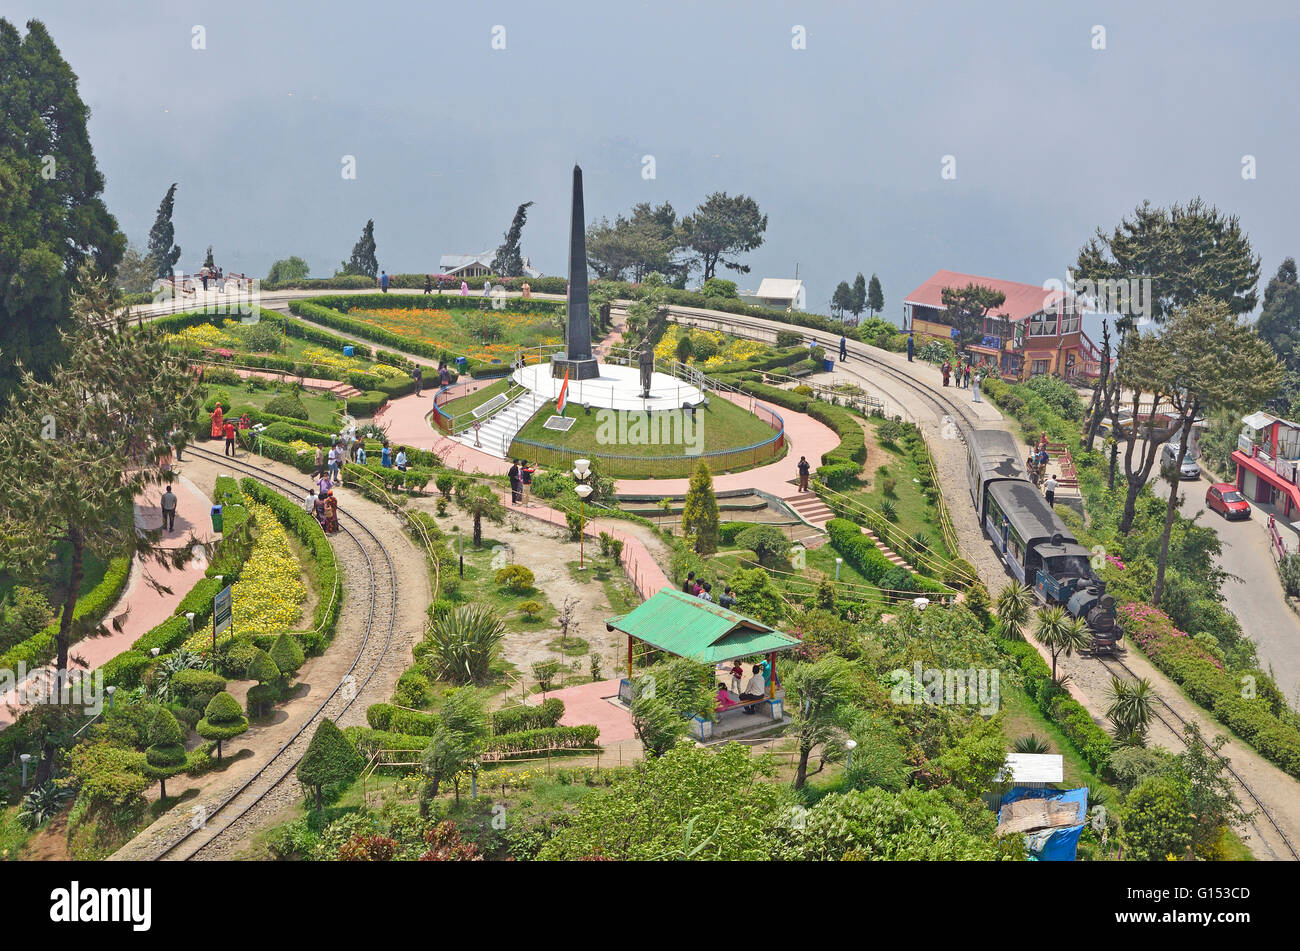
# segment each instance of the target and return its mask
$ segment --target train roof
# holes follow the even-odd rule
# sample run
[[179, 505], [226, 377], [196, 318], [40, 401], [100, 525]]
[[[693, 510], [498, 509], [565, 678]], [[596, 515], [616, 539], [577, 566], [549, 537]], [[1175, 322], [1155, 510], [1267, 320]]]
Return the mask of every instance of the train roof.
[[989, 485], [989, 494], [1021, 537], [1028, 543], [1038, 539], [1051, 539], [1058, 534], [1062, 537], [1055, 544], [1073, 543], [1077, 541], [1060, 520], [1055, 515], [1034, 486], [1027, 481], [1001, 481]]
[[1022, 479], [1027, 478], [1021, 455], [1021, 449], [1013, 435], [1002, 430], [983, 429], [974, 431], [971, 446], [971, 450], [978, 459], [981, 481], [999, 478]]

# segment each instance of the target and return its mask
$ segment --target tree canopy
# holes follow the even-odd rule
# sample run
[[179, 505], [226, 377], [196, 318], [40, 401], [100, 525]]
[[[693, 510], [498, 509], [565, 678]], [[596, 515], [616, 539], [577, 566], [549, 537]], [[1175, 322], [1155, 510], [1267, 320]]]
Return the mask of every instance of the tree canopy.
[[685, 246], [694, 254], [703, 272], [703, 281], [714, 277], [719, 264], [740, 273], [749, 273], [750, 267], [735, 260], [735, 256], [755, 249], [762, 245], [768, 221], [752, 198], [744, 195], [728, 196], [725, 192], [716, 192], [709, 195], [697, 209], [683, 220], [682, 225]]
[[0, 18], [0, 100], [4, 105], [0, 127], [0, 400], [9, 394], [19, 379], [19, 364], [43, 381], [65, 354], [61, 333], [70, 321], [70, 295], [81, 267], [88, 262], [98, 272], [112, 277], [127, 245], [101, 197], [105, 182], [97, 166], [87, 131], [88, 109], [78, 93], [78, 80], [41, 21], [29, 20], [25, 38], [10, 21]]
[[509, 229], [504, 235], [503, 243], [497, 249], [491, 268], [494, 273], [504, 277], [518, 277], [524, 275], [522, 255], [520, 249], [521, 232], [527, 221], [527, 209], [534, 203], [531, 201], [519, 204]]
[[376, 243], [374, 235], [374, 219], [369, 219], [366, 223], [361, 234], [352, 251], [350, 259], [341, 265], [341, 273], [347, 275], [360, 275], [374, 279], [378, 276], [379, 268], [376, 253]]

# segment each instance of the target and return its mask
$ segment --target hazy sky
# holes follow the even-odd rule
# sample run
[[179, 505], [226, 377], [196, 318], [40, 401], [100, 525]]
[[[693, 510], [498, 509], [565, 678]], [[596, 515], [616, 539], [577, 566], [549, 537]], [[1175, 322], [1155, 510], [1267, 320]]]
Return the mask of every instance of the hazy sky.
[[[1297, 254], [1297, 86], [1300, 6], [1293, 3], [1118, 2], [1022, 3], [635, 3], [242, 2], [7, 0], [0, 14], [20, 25], [40, 17], [78, 76], [110, 208], [131, 240], [142, 243], [167, 185], [179, 181], [175, 219], [184, 268], [195, 269], [209, 243], [226, 269], [263, 275], [274, 258], [297, 253], [326, 276], [347, 256], [367, 217], [375, 218], [379, 263], [390, 272], [436, 271], [438, 255], [497, 246], [518, 202], [533, 200], [522, 249], [547, 274], [565, 271], [570, 168], [584, 166], [588, 218], [624, 212], [636, 201], [669, 201], [684, 214], [715, 189], [750, 194], [770, 217], [765, 245], [747, 257], [750, 275], [722, 274], [749, 288], [764, 276], [805, 278], [810, 309], [825, 311], [836, 281], [875, 271], [884, 283], [887, 316], [899, 320], [901, 298], [939, 267], [1028, 282], [1059, 279], [1096, 226], [1111, 227], [1144, 198], [1162, 205], [1199, 195], [1241, 218], [1263, 260], [1263, 284], [1285, 256]], [[956, 156], [956, 180], [940, 179], [944, 155]], [[1242, 180], [1242, 158], [1256, 158], [1258, 178]], [[356, 180], [341, 177], [344, 155], [356, 156]], [[196, 24], [205, 28], [206, 50], [191, 49]], [[1105, 51], [1091, 48], [1096, 25], [1105, 27]], [[642, 178], [644, 155], [654, 155], [656, 178]], [[806, 30], [806, 49], [791, 48], [796, 25]], [[491, 48], [497, 25], [504, 27], [505, 50]]]

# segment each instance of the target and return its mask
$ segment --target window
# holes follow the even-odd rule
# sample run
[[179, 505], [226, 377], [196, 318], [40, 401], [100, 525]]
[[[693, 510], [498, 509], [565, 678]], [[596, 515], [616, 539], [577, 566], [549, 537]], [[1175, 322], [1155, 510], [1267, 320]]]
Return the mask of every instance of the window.
[[1043, 375], [1049, 373], [1049, 361], [1045, 359], [1036, 359], [1032, 361], [1031, 372], [1031, 376]]

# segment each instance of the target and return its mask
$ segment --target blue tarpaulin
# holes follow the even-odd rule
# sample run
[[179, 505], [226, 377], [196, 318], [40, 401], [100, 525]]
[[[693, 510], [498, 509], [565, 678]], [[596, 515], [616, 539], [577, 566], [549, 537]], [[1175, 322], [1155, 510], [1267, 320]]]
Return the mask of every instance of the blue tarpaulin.
[[1078, 840], [1085, 824], [1087, 812], [1087, 787], [1063, 791], [1025, 787], [1013, 787], [1001, 800], [998, 814], [1001, 821], [1002, 806], [1024, 799], [1045, 799], [1057, 802], [1077, 804], [1079, 821], [1077, 825], [1042, 830], [1025, 834], [1026, 849], [1030, 860], [1051, 861], [1075, 861]]

